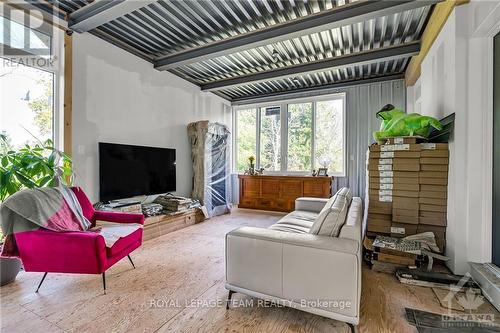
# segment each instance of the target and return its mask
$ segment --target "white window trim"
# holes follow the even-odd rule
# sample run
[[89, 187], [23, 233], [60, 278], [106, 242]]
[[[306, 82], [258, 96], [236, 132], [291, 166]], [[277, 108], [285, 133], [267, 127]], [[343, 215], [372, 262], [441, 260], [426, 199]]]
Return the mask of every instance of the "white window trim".
[[238, 149], [236, 141], [238, 136], [238, 129], [237, 125], [238, 121], [238, 111], [252, 109], [256, 109], [256, 130], [257, 134], [256, 145], [256, 168], [260, 168], [260, 144], [261, 108], [276, 106], [280, 106], [281, 134], [281, 170], [277, 171], [265, 171], [265, 174], [272, 175], [310, 175], [313, 170], [305, 171], [290, 171], [286, 170], [287, 165], [288, 143], [288, 122], [287, 120], [288, 104], [307, 103], [312, 103], [312, 130], [313, 136], [311, 140], [312, 149], [311, 154], [314, 169], [315, 157], [315, 140], [316, 118], [316, 103], [318, 102], [339, 99], [343, 100], [343, 113], [342, 117], [343, 123], [343, 173], [329, 173], [329, 176], [340, 177], [346, 177], [347, 173], [347, 133], [346, 110], [346, 92], [338, 93], [313, 97], [308, 97], [291, 99], [273, 102], [257, 103], [242, 105], [233, 107], [233, 152], [232, 165], [233, 173], [242, 173], [237, 168], [237, 151]]
[[[50, 73], [54, 75], [53, 98], [53, 138], [54, 148], [64, 151], [64, 109], [63, 111], [64, 102], [64, 31], [47, 23], [33, 14], [29, 18], [29, 24], [33, 30], [37, 30], [51, 37], [51, 55], [55, 58], [54, 63], [57, 65], [52, 68], [44, 67], [40, 67], [35, 64], [31, 67]], [[11, 9], [10, 14], [6, 19], [10, 20], [22, 25], [26, 26], [25, 17], [25, 12], [21, 10]], [[32, 57], [42, 58], [41, 56], [27, 52], [25, 53]], [[0, 15], [4, 13], [1, 10]]]

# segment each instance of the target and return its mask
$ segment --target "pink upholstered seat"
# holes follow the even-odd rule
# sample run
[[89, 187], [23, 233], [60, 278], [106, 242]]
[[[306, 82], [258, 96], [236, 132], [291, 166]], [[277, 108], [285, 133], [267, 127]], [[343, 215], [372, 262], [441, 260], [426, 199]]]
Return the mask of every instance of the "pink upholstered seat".
[[[106, 248], [104, 238], [96, 232], [54, 232], [45, 229], [16, 233], [15, 237], [25, 271], [30, 272], [84, 273], [91, 274], [101, 274], [114, 264], [128, 255], [142, 244], [142, 236], [143, 232], [142, 228], [120, 239], [110, 248]], [[96, 211], [81, 188], [72, 188], [82, 208], [85, 217], [91, 221], [94, 227], [96, 220], [123, 223], [133, 223], [144, 224], [144, 216], [140, 214], [120, 213]]]

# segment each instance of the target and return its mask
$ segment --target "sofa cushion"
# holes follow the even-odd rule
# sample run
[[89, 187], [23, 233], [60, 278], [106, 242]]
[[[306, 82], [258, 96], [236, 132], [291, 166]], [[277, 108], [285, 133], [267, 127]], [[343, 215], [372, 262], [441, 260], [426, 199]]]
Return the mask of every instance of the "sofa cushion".
[[310, 229], [318, 215], [317, 213], [305, 211], [293, 211], [282, 218], [275, 224], [268, 229], [290, 232], [297, 233], [308, 233]]
[[336, 237], [339, 235], [341, 228], [345, 221], [349, 206], [352, 200], [352, 194], [349, 188], [342, 188], [329, 200], [316, 219], [309, 232], [312, 234]]

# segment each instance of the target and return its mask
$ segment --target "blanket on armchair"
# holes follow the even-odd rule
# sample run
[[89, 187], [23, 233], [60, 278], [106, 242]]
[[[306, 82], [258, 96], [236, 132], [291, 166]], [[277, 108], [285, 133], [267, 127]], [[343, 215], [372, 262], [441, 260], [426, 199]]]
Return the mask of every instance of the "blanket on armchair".
[[5, 200], [0, 207], [0, 211], [2, 230], [6, 236], [0, 257], [18, 257], [19, 254], [14, 235], [17, 233], [36, 230], [42, 228], [57, 232], [72, 231], [85, 231], [91, 226], [91, 222], [86, 219], [83, 214], [79, 203], [75, 195], [72, 190], [66, 187], [50, 188], [48, 187], [22, 190], [16, 193]]

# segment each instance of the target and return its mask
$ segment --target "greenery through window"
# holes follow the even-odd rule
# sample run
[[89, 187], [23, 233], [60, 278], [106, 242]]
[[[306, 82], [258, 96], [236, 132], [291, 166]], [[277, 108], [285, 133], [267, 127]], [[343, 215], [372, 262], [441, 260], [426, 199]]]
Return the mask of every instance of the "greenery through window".
[[302, 103], [298, 104], [288, 104], [288, 162], [287, 171], [307, 171], [311, 170], [312, 133], [312, 103]]
[[261, 108], [260, 144], [260, 166], [264, 167], [266, 170], [275, 171], [279, 171], [281, 167], [281, 126], [280, 107], [268, 107], [266, 108]]
[[240, 110], [237, 119], [236, 153], [237, 163], [236, 167], [238, 171], [242, 171], [248, 168], [248, 158], [252, 156], [256, 157], [256, 141], [257, 133], [256, 129], [257, 124], [256, 109]]
[[336, 95], [278, 103], [273, 105], [255, 106], [248, 108], [236, 109], [235, 147], [236, 151], [235, 158], [236, 171], [240, 172], [249, 168], [248, 157], [256, 156], [256, 168], [263, 168], [269, 172], [296, 172], [308, 174], [314, 169], [327, 167], [329, 175], [344, 176], [346, 159], [345, 142], [345, 94], [337, 94]]
[[6, 66], [3, 60], [0, 64], [0, 86], [1, 90], [0, 109], [0, 133], [6, 136], [8, 144], [16, 149], [27, 144], [31, 145], [49, 140], [54, 140], [54, 74], [38, 69], [18, 64], [15, 66]]

